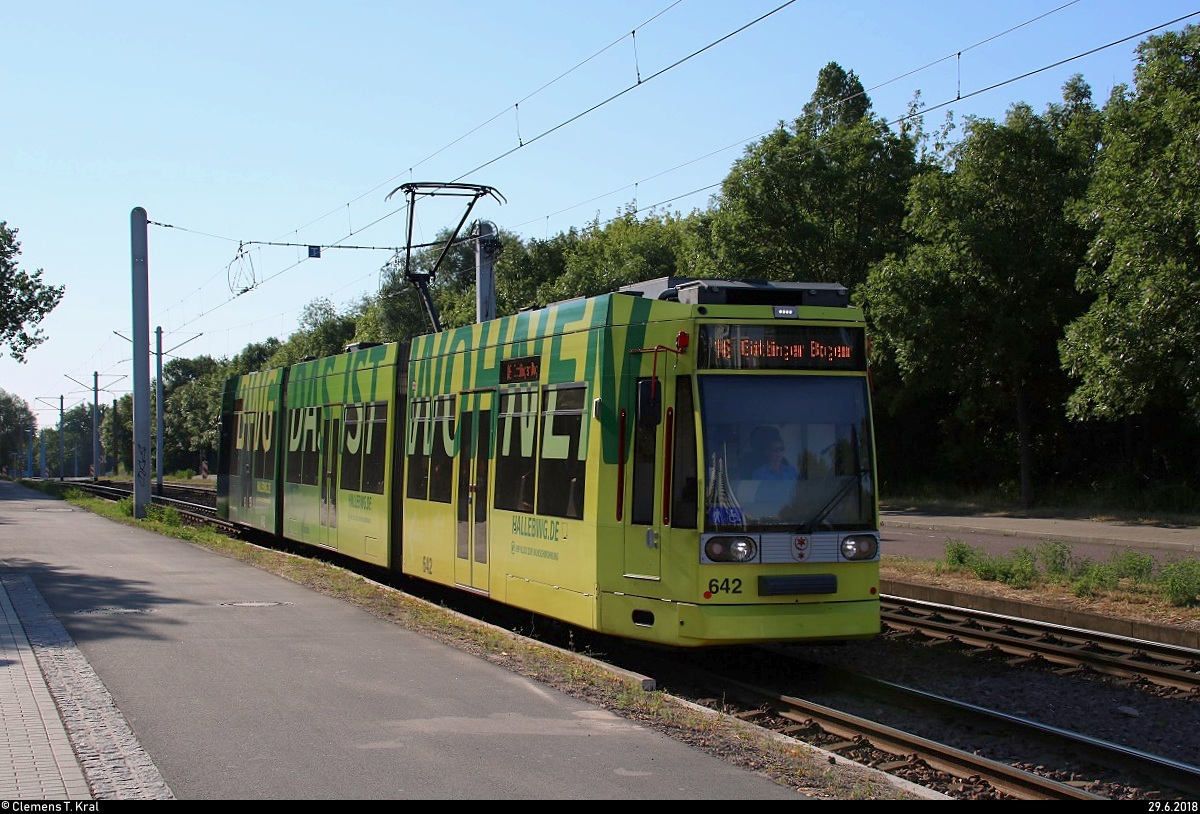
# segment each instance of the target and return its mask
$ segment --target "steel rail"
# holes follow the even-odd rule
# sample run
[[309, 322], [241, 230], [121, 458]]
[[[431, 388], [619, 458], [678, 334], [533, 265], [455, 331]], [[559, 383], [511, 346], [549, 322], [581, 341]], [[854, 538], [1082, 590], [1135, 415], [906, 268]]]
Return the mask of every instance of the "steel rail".
[[1021, 619], [886, 595], [881, 619], [894, 629], [911, 631], [985, 650], [1000, 651], [1024, 660], [1040, 660], [1077, 669], [1088, 669], [1103, 674], [1126, 679], [1144, 679], [1158, 685], [1189, 694], [1200, 694], [1200, 665], [1200, 651], [1092, 631], [1074, 629], [1029, 619]]
[[1108, 741], [973, 704], [876, 678], [839, 670], [829, 672], [845, 675], [844, 681], [878, 689], [876, 697], [892, 696], [889, 702], [904, 706], [918, 703], [992, 721], [1020, 732], [1032, 732], [1055, 744], [1059, 749], [1091, 754], [1096, 761], [1107, 766], [1129, 768], [1153, 778], [1161, 784], [1188, 795], [1189, 799], [1200, 796], [1200, 767]]
[[1026, 800], [1103, 800], [1108, 798], [977, 755], [863, 718], [819, 704], [739, 682], [721, 679], [754, 697], [776, 707], [773, 714], [793, 722], [801, 728], [808, 728], [815, 724], [824, 731], [843, 739], [843, 743], [823, 747], [826, 751], [841, 752], [861, 747], [864, 739], [877, 749], [895, 755], [898, 759], [887, 766], [890, 771], [920, 761], [937, 770], [958, 778], [979, 778], [1001, 792]]

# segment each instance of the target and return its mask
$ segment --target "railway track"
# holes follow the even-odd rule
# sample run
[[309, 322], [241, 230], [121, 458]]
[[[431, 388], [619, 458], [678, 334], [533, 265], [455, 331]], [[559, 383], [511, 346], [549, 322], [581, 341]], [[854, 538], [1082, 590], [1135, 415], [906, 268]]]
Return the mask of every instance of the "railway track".
[[[957, 799], [1015, 799], [1048, 800], [1105, 799], [1194, 799], [1200, 795], [1200, 767], [999, 711], [846, 670], [815, 665], [788, 648], [769, 648], [762, 661], [747, 670], [744, 656], [709, 670], [696, 658], [661, 660], [658, 655], [643, 656], [637, 666], [661, 678], [670, 692], [692, 698], [696, 702]], [[794, 687], [787, 692], [764, 685], [764, 680]]]
[[[699, 664], [690, 659], [682, 673], [679, 658], [660, 663], [643, 654], [629, 661], [622, 647], [614, 647], [623, 654], [610, 662], [652, 676], [672, 694], [721, 711], [958, 799], [1177, 799], [1200, 797], [1200, 770], [1188, 762], [1041, 723], [1017, 715], [846, 670], [822, 667], [828, 685], [844, 688], [825, 703], [810, 684], [787, 690], [770, 689], [772, 674], [804, 675], [813, 671], [776, 652], [772, 657], [792, 667], [766, 669], [758, 662], [747, 672], [744, 657], [736, 670], [710, 671], [711, 659]], [[1200, 697], [1200, 652], [1015, 617], [1001, 616], [896, 596], [884, 596], [885, 635], [916, 650], [933, 648], [1002, 662], [1012, 671], [1048, 669], [1058, 676], [1098, 675], [1167, 698], [1188, 708]], [[206, 489], [200, 496], [208, 505], [172, 497], [182, 493], [167, 490], [153, 502], [171, 505], [197, 522], [214, 522], [215, 493]], [[1001, 749], [1003, 757], [987, 757], [987, 749], [941, 735], [950, 728], [988, 733], [983, 740], [1018, 745]], [[114, 500], [129, 493], [110, 483], [90, 490]]]
[[[872, 651], [873, 644], [758, 648], [758, 657], [743, 650], [662, 659], [656, 653], [620, 654], [620, 665], [654, 677], [667, 692], [770, 729], [957, 799], [1195, 799], [1200, 796], [1200, 768], [1195, 765], [1197, 737], [1190, 721], [1198, 721], [1195, 665], [1200, 652], [1026, 620], [922, 603], [918, 614], [903, 597], [886, 597], [885, 636], [889, 650]], [[1118, 714], [1131, 716], [1128, 726], [1116, 725], [1113, 740], [1085, 733], [1095, 720], [1110, 717], [1115, 703], [1092, 678], [1107, 680], [1125, 691], [1155, 697], [1165, 711], [1142, 707], [1148, 717], [1178, 721], [1174, 756], [1160, 754], [1155, 743], [1141, 734], [1137, 701], [1124, 700]], [[906, 676], [933, 685], [949, 673], [960, 679], [955, 688], [941, 694], [879, 677]], [[1045, 709], [1062, 706], [1066, 720], [1047, 724]], [[863, 656], [846, 669], [840, 657], [848, 653]], [[990, 627], [1000, 644], [976, 632]], [[978, 701], [990, 697], [998, 708]], [[892, 614], [902, 621], [892, 629]]]
[[[212, 526], [234, 536], [240, 536], [241, 531], [238, 527], [221, 520], [216, 516], [216, 497], [214, 489], [193, 489], [165, 484], [161, 494], [151, 494], [151, 505], [167, 506], [175, 509], [186, 522]], [[80, 482], [71, 485], [96, 496], [113, 501], [118, 501], [132, 495], [131, 484], [116, 482]]]
[[883, 596], [882, 601], [882, 619], [894, 633], [922, 637], [935, 642], [952, 642], [968, 650], [989, 655], [1006, 654], [1014, 667], [1029, 662], [1043, 662], [1054, 666], [1064, 674], [1074, 671], [1088, 671], [1130, 682], [1144, 682], [1180, 698], [1200, 699], [1200, 651], [1173, 645], [1072, 628], [1028, 618], [1006, 616], [897, 596]]
[[[722, 711], [851, 760], [958, 799], [1096, 800], [1110, 799], [1104, 795], [1028, 771], [864, 717], [781, 692], [738, 681], [715, 673], [707, 673], [705, 680], [712, 685], [726, 688], [721, 700], [699, 699]], [[903, 693], [905, 688], [892, 687], [894, 693]]]

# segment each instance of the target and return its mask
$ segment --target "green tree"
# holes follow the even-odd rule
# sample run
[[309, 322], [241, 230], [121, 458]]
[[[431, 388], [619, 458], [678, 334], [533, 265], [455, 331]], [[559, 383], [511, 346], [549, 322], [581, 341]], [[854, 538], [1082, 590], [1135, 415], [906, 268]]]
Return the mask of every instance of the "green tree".
[[802, 115], [789, 126], [781, 123], [777, 129], [746, 149], [723, 183], [711, 221], [711, 237], [715, 263], [724, 276], [796, 281], [839, 282], [853, 290], [866, 276], [870, 264], [903, 247], [904, 198], [910, 181], [918, 170], [913, 137], [893, 134], [883, 120], [871, 116], [870, 100], [856, 77], [830, 62], [818, 76], [818, 87]]
[[320, 358], [342, 353], [355, 336], [357, 313], [350, 311], [340, 314], [331, 301], [325, 298], [319, 298], [306, 305], [302, 311], [298, 328], [272, 356], [268, 363], [268, 367], [281, 367], [294, 364], [306, 357]]
[[6, 221], [0, 221], [0, 343], [7, 344], [11, 358], [23, 363], [29, 350], [43, 343], [48, 338], [37, 326], [60, 302], [66, 289], [62, 286], [50, 286], [42, 282], [43, 269], [28, 273], [18, 269], [17, 260], [20, 254], [20, 243], [15, 239], [19, 230], [9, 228]]
[[852, 71], [848, 72], [835, 62], [829, 62], [819, 71], [815, 88], [809, 102], [805, 104], [801, 118], [813, 132], [822, 133], [841, 127], [851, 127], [871, 115], [871, 102], [856, 74]]
[[[436, 245], [422, 250], [417, 257], [417, 267], [424, 272], [434, 272], [434, 265], [440, 259], [432, 284], [432, 292], [443, 328], [457, 327], [475, 322], [477, 318], [476, 283], [477, 273], [476, 244], [470, 231], [456, 239], [446, 247], [452, 236], [450, 230], [444, 230], [437, 236]], [[427, 326], [422, 332], [428, 332]]]
[[890, 256], [873, 268], [859, 298], [866, 308], [880, 352], [892, 355], [908, 386], [949, 396], [956, 406], [946, 425], [963, 429], [958, 445], [975, 437], [974, 470], [976, 477], [994, 476], [986, 461], [998, 458], [1019, 475], [1021, 504], [1032, 505], [1035, 447], [1050, 421], [1061, 420], [1068, 386], [1058, 370], [1056, 346], [1064, 326], [1087, 306], [1071, 284], [1088, 235], [1067, 219], [1066, 208], [1084, 194], [1100, 125], [1086, 87], [1078, 77], [1064, 89], [1064, 104], [1039, 117], [1023, 103], [1011, 107], [1002, 125], [986, 119], [968, 119], [964, 139], [952, 147], [947, 172], [923, 174], [912, 183], [905, 226], [913, 240], [906, 254]]
[[566, 267], [562, 274], [543, 283], [539, 289], [538, 298], [540, 304], [612, 292], [624, 285], [679, 273], [677, 252], [683, 231], [678, 216], [651, 214], [640, 220], [631, 204], [620, 215], [602, 226], [597, 219], [564, 251]]
[[191, 358], [174, 358], [167, 361], [163, 367], [163, 388], [166, 399], [169, 401], [171, 394], [177, 387], [202, 378], [222, 369], [224, 365], [213, 357], [209, 355], [203, 355]]
[[502, 249], [496, 264], [496, 295], [498, 315], [512, 315], [523, 309], [546, 304], [539, 300], [539, 290], [564, 274], [567, 267], [567, 257], [580, 241], [579, 232], [574, 227], [547, 239], [531, 239], [524, 243], [515, 235], [500, 231]]
[[226, 366], [225, 377], [262, 370], [269, 367], [271, 357], [282, 348], [283, 343], [275, 337], [270, 337], [261, 342], [253, 342], [246, 345]]
[[171, 359], [163, 368], [164, 419], [163, 468], [166, 473], [185, 469], [199, 470], [200, 462], [210, 456], [216, 447], [222, 386], [229, 373], [229, 367], [207, 354], [190, 359]]
[[92, 459], [92, 445], [93, 429], [91, 405], [85, 402], [72, 406], [57, 417], [53, 426], [44, 429], [38, 442], [39, 450], [43, 440], [45, 445], [45, 469], [49, 477], [57, 478], [64, 477], [86, 476]]
[[178, 386], [172, 391], [164, 416], [164, 431], [167, 439], [164, 448], [164, 470], [169, 471], [188, 469], [198, 472], [203, 460], [213, 461], [214, 451], [218, 448], [221, 399], [226, 370], [217, 368], [201, 376]]
[[[366, 298], [357, 306], [360, 317], [355, 338], [361, 341], [403, 342], [432, 331], [418, 289], [406, 276], [405, 262], [411, 263], [410, 271], [415, 274], [433, 274], [436, 261], [450, 235], [449, 230], [443, 230], [435, 241], [435, 245], [415, 250], [410, 258], [398, 254], [381, 268], [382, 277], [378, 292], [373, 298]], [[462, 252], [455, 252], [437, 271], [430, 287], [439, 318], [445, 324], [442, 312], [446, 304], [439, 300], [438, 290], [445, 286], [448, 277], [453, 281], [457, 274], [454, 265], [466, 262]], [[452, 281], [448, 288], [455, 289], [455, 285]]]
[[80, 403], [66, 410], [62, 417], [62, 430], [64, 438], [65, 459], [64, 464], [64, 475], [68, 477], [89, 475], [89, 466], [92, 462], [93, 444], [93, 427], [92, 406], [90, 401]]
[[393, 272], [386, 272], [378, 294], [363, 298], [359, 306], [360, 318], [357, 325], [356, 339], [362, 341], [390, 342], [407, 340], [429, 331], [415, 288]]
[[1125, 85], [1115, 88], [1104, 111], [1103, 146], [1084, 205], [1076, 210], [1080, 223], [1096, 232], [1077, 280], [1080, 289], [1095, 297], [1088, 311], [1068, 327], [1061, 345], [1063, 364], [1077, 385], [1067, 404], [1072, 417], [1109, 419], [1146, 414], [1165, 408], [1200, 425], [1200, 322], [1195, 318], [1200, 292], [1200, 27], [1192, 26], [1150, 38], [1139, 45], [1132, 92]]
[[36, 419], [28, 403], [20, 398], [0, 389], [0, 465], [9, 467], [10, 475], [23, 470], [27, 462], [27, 453], [30, 443], [31, 433], [36, 427]]
[[[528, 247], [513, 233], [499, 230], [500, 250], [494, 262], [496, 309], [497, 316], [509, 315], [537, 303], [538, 287], [562, 275], [565, 268], [564, 252], [575, 242], [574, 232], [545, 241], [532, 240]], [[430, 275], [440, 256], [441, 260], [430, 286], [442, 327], [455, 327], [472, 323], [477, 320], [477, 264], [476, 247], [473, 228], [442, 253], [452, 234], [444, 229], [431, 245], [415, 251], [412, 258], [412, 271]], [[377, 297], [363, 300], [356, 339], [385, 342], [404, 341], [431, 331], [416, 288], [404, 275], [403, 258], [384, 266], [384, 279]]]
[[133, 398], [132, 393], [126, 393], [115, 400], [110, 409], [102, 410], [101, 431], [101, 442], [106, 470], [115, 474], [132, 472], [133, 452], [133, 433], [132, 418]]

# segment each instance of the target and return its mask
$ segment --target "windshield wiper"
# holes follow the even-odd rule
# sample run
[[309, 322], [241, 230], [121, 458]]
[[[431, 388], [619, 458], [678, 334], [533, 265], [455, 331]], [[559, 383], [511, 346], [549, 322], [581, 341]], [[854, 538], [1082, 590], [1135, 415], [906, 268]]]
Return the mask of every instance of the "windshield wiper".
[[868, 474], [868, 469], [860, 469], [848, 476], [846, 483], [842, 485], [826, 504], [810, 520], [796, 527], [796, 531], [803, 533], [812, 533], [816, 527], [846, 496], [853, 486], [861, 485], [864, 476]]

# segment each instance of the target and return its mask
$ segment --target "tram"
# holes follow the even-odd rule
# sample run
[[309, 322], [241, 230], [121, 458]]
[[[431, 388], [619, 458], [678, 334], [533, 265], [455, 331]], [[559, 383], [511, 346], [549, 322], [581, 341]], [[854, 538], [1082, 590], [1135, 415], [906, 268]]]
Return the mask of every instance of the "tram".
[[311, 545], [604, 634], [677, 647], [864, 639], [879, 634], [879, 511], [864, 317], [840, 284], [665, 278], [394, 343], [353, 345], [337, 355], [235, 377], [224, 386], [217, 474], [218, 514], [234, 524]]

